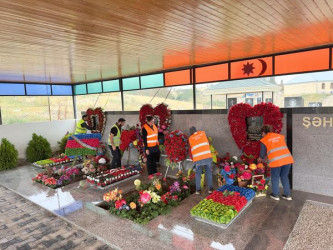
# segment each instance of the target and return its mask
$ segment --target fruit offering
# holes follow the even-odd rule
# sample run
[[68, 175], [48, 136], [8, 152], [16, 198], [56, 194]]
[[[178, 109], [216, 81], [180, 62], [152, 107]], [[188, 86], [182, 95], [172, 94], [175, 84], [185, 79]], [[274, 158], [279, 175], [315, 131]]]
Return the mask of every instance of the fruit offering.
[[212, 200], [210, 200], [205, 199], [191, 209], [191, 215], [199, 217], [216, 222], [217, 223], [224, 224], [228, 224], [238, 213], [232, 206], [228, 206], [215, 202]]

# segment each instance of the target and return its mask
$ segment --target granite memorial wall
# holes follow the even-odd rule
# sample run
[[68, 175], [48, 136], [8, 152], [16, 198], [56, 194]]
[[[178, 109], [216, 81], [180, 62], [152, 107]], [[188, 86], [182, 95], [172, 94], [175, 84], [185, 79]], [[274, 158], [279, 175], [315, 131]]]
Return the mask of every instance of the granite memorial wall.
[[[293, 119], [288, 123], [291, 124], [292, 141], [287, 144], [292, 145], [292, 152], [296, 162], [293, 166], [293, 189], [314, 193], [333, 196], [333, 155], [331, 154], [333, 147], [333, 108], [320, 108], [298, 108], [291, 109], [292, 114], [288, 119]], [[204, 130], [207, 134], [213, 138], [214, 145], [221, 156], [228, 152], [234, 155], [241, 155], [241, 150], [239, 150], [231, 135], [227, 117], [228, 117], [227, 110], [192, 110], [188, 111], [173, 111], [171, 130], [179, 129], [188, 135], [190, 126], [195, 126], [199, 130]], [[125, 118], [128, 125], [133, 126], [139, 123], [139, 112], [128, 111], [130, 112], [107, 112], [107, 120], [106, 131], [101, 141], [107, 141], [108, 134], [112, 125], [121, 117]], [[281, 109], [284, 114], [281, 134], [287, 135], [287, 113], [287, 109]], [[131, 160], [134, 161], [138, 158], [135, 150], [131, 150]], [[253, 123], [260, 123], [259, 117]], [[127, 159], [126, 153], [123, 158]]]

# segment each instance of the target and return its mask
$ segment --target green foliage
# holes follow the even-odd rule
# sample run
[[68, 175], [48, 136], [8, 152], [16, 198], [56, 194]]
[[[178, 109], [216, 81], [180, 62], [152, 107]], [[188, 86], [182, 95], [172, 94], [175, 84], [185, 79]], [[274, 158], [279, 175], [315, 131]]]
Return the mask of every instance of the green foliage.
[[219, 223], [223, 224], [227, 224], [239, 213], [232, 207], [234, 206], [228, 206], [218, 203], [217, 203], [212, 200], [208, 200], [204, 199], [190, 210], [191, 215], [199, 217]]
[[66, 148], [65, 153], [68, 156], [77, 156], [92, 155], [96, 155], [96, 151], [92, 149], [86, 148]]
[[18, 152], [13, 144], [12, 144], [5, 138], [3, 138], [1, 142], [0, 149], [0, 170], [12, 169], [13, 168], [17, 166], [18, 158]]
[[65, 153], [65, 150], [68, 138], [72, 135], [69, 133], [67, 133], [61, 140], [57, 142], [57, 143], [59, 147], [59, 153]]
[[52, 156], [52, 152], [50, 144], [47, 140], [47, 139], [34, 133], [33, 132], [32, 139], [28, 144], [28, 146], [26, 150], [26, 157], [29, 162], [35, 162], [41, 160], [50, 158]]

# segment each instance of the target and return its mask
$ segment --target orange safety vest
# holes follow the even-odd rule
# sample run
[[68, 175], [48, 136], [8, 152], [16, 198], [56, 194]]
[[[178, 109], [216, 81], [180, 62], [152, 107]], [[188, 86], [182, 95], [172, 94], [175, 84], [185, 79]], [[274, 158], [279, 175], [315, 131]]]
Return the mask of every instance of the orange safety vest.
[[146, 123], [143, 127], [146, 129], [147, 133], [147, 146], [149, 147], [153, 147], [157, 145], [159, 145], [158, 138], [158, 130], [156, 126], [157, 125], [153, 125], [153, 129], [147, 124]]
[[269, 167], [281, 167], [281, 166], [294, 163], [294, 161], [290, 151], [289, 150], [285, 142], [285, 137], [282, 135], [274, 133], [268, 133], [265, 137], [261, 139], [261, 142], [266, 146], [267, 150], [267, 154], [269, 162]]
[[190, 136], [189, 139], [189, 143], [191, 148], [191, 152], [193, 160], [193, 162], [196, 162], [205, 159], [212, 158], [212, 156], [208, 140], [206, 135], [204, 131], [197, 131], [197, 132]]

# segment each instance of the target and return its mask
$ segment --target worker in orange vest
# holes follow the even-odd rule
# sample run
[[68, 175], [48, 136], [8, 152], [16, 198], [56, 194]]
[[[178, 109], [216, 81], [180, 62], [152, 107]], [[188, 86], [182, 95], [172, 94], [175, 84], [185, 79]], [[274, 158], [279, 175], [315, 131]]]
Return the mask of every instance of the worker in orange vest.
[[272, 192], [270, 197], [275, 200], [279, 200], [279, 178], [283, 186], [284, 193], [281, 198], [288, 200], [292, 200], [291, 194], [290, 190], [289, 177], [288, 177], [291, 166], [294, 162], [293, 158], [286, 144], [284, 136], [276, 133], [273, 133], [273, 129], [271, 125], [264, 125], [261, 130], [263, 138], [261, 140], [261, 146], [260, 157], [257, 162], [262, 162], [267, 155], [269, 165], [271, 172]]
[[208, 193], [213, 193], [212, 168], [212, 155], [207, 137], [204, 131], [199, 131], [194, 127], [190, 127], [190, 135], [189, 140], [191, 156], [196, 168], [196, 194], [200, 194], [201, 190], [201, 184], [200, 186], [201, 181], [202, 167], [205, 166], [205, 174], [207, 177], [207, 181], [209, 190]]
[[148, 175], [152, 175], [157, 173], [157, 168], [156, 164], [158, 161], [160, 151], [159, 150], [158, 134], [158, 130], [155, 124], [154, 123], [154, 117], [151, 115], [147, 115], [146, 118], [146, 124], [143, 126], [142, 131], [142, 136], [145, 152], [147, 156], [147, 167]]

